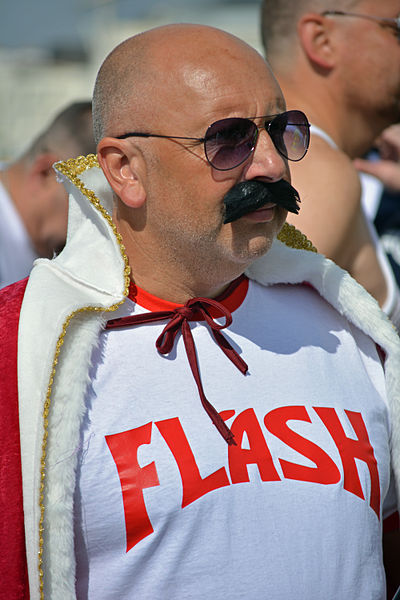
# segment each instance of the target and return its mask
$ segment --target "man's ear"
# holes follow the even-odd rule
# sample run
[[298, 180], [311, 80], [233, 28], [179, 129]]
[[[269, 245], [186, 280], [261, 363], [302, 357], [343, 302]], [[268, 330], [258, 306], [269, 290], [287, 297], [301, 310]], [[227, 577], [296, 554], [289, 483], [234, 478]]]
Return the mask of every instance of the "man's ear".
[[332, 44], [331, 33], [331, 21], [325, 18], [324, 16], [317, 13], [306, 13], [299, 21], [297, 27], [300, 43], [309, 61], [319, 69], [330, 70], [334, 67], [334, 48]]
[[145, 164], [142, 154], [130, 144], [124, 140], [109, 137], [105, 137], [99, 143], [97, 149], [97, 154], [99, 163], [112, 189], [124, 204], [132, 208], [138, 208], [142, 206], [146, 199], [146, 193], [144, 185]]

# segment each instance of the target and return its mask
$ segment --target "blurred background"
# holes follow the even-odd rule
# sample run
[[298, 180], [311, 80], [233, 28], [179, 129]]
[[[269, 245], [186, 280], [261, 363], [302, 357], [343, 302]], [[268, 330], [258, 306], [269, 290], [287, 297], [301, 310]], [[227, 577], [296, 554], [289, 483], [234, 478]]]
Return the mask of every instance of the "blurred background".
[[245, 40], [261, 52], [259, 25], [260, 0], [0, 0], [0, 161], [11, 160], [20, 154], [36, 134], [45, 127], [58, 111], [71, 101], [90, 99], [97, 70], [107, 54], [116, 44], [134, 34], [154, 26], [174, 22], [189, 22], [207, 24], [227, 30]]

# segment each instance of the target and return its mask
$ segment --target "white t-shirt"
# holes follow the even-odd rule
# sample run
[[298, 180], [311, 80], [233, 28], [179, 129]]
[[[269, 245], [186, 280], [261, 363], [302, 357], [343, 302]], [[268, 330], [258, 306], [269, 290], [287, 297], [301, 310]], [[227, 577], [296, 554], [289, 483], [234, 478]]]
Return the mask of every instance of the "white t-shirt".
[[[250, 367], [245, 377], [221, 351], [204, 323], [191, 323], [205, 395], [233, 430], [238, 446], [228, 446], [202, 407], [180, 334], [170, 355], [160, 356], [154, 345], [166, 322], [105, 331], [94, 355], [80, 455], [76, 501], [77, 598], [95, 600], [221, 600], [300, 599], [309, 600], [357, 598], [382, 600], [386, 597], [381, 547], [382, 506], [390, 485], [389, 424], [383, 373], [374, 343], [344, 319], [309, 286], [278, 285], [266, 288], [251, 281], [244, 301], [233, 312], [233, 324], [223, 333]], [[145, 312], [143, 308], [127, 299], [117, 316]]]

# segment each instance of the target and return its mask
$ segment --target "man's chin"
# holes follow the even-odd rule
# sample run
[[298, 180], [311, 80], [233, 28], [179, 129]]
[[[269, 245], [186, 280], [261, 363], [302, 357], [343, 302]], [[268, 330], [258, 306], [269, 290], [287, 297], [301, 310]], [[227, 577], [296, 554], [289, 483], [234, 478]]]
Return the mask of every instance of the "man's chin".
[[[251, 264], [255, 260], [266, 254], [269, 250], [278, 232], [274, 227], [274, 231], [266, 231], [261, 222], [260, 225], [253, 229], [252, 233], [246, 236], [241, 232], [237, 231], [237, 235], [234, 234], [232, 242], [232, 248], [235, 258], [247, 266]], [[239, 222], [236, 223], [239, 227]]]

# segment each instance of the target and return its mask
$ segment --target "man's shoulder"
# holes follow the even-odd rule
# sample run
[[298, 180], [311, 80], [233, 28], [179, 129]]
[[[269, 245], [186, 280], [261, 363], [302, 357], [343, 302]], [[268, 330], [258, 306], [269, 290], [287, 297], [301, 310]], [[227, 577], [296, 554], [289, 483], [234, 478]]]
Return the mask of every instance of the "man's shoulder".
[[[344, 241], [349, 231], [360, 216], [361, 185], [358, 173], [349, 157], [339, 150], [331, 147], [323, 140], [317, 139], [312, 143], [309, 152], [301, 162], [291, 164], [292, 183], [299, 193], [302, 200], [301, 210], [298, 216], [289, 215], [288, 221], [292, 223], [304, 233], [322, 253], [340, 262]], [[349, 267], [342, 262], [342, 266]]]
[[353, 162], [345, 153], [338, 149], [330, 146], [323, 140], [316, 138], [312, 140], [308, 153], [301, 162], [291, 165], [291, 170], [294, 182], [299, 181], [304, 187], [315, 188], [317, 189], [323, 186], [328, 191], [330, 186], [334, 191], [339, 190], [347, 194], [352, 194], [359, 199], [361, 192], [361, 187], [359, 175], [353, 164]]

